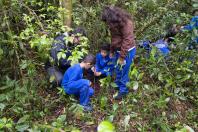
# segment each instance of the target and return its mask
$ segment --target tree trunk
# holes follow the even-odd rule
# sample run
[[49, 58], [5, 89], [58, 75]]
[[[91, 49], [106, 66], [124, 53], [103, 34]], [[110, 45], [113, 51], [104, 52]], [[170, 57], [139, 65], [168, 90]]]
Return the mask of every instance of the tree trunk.
[[60, 0], [60, 6], [66, 9], [66, 12], [63, 13], [63, 24], [66, 26], [71, 27], [72, 19], [72, 0]]

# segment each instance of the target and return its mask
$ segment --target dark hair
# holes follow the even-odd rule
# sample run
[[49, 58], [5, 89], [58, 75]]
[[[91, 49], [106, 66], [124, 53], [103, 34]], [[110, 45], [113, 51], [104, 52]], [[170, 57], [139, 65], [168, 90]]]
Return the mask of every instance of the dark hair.
[[179, 31], [177, 25], [173, 25], [170, 29], [169, 28], [164, 38], [165, 39], [169, 39], [166, 41], [170, 42], [174, 40], [174, 38], [173, 38]]
[[69, 35], [73, 35], [71, 34], [77, 35], [78, 33], [82, 35], [83, 36], [87, 36], [86, 32], [83, 28], [79, 27], [77, 28], [76, 28], [72, 31], [69, 32]]
[[108, 43], [103, 43], [100, 48], [100, 50], [110, 51], [110, 44]]
[[107, 7], [103, 7], [105, 8], [103, 9], [101, 17], [102, 21], [109, 23], [118, 23], [120, 25], [124, 25], [127, 21], [128, 20], [130, 19], [131, 21], [131, 15], [122, 9], [118, 7], [112, 6], [105, 6]]
[[198, 9], [194, 9], [192, 13], [194, 16], [197, 11], [198, 13]]
[[96, 60], [94, 55], [92, 54], [88, 54], [88, 55], [84, 57], [83, 62], [88, 63], [95, 64], [95, 60]]

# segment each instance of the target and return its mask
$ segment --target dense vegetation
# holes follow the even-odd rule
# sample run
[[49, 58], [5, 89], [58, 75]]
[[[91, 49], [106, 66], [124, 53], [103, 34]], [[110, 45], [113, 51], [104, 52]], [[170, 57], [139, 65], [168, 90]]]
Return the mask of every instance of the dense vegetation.
[[[69, 12], [60, 6], [59, 0], [0, 0], [0, 23], [1, 24], [0, 31], [0, 131], [77, 131], [95, 131], [100, 122], [107, 120], [111, 122], [115, 127], [116, 131], [157, 131], [168, 132], [180, 130], [186, 125], [198, 132], [198, 56], [196, 50], [185, 50], [187, 46], [192, 40], [193, 36], [197, 36], [196, 32], [181, 32], [175, 36], [175, 41], [170, 45], [171, 51], [170, 58], [166, 60], [162, 57], [155, 58], [156, 48], [153, 49], [149, 58], [144, 58], [145, 50], [138, 48], [134, 64], [131, 68], [130, 74], [131, 82], [129, 83], [130, 93], [124, 100], [120, 101], [113, 100], [116, 91], [110, 77], [100, 80], [100, 89], [95, 89], [95, 96], [91, 99], [95, 110], [91, 113], [84, 113], [82, 109], [74, 98], [65, 94], [62, 88], [50, 89], [50, 84], [43, 66], [49, 57], [49, 50], [54, 38], [58, 32], [62, 32], [70, 30], [63, 24], [63, 16], [68, 15]], [[120, 1], [116, 0], [98, 0], [94, 1], [88, 0], [72, 0], [72, 27], [82, 26], [87, 30], [88, 38], [83, 43], [83, 50], [75, 49], [72, 59], [75, 63], [81, 57], [88, 52], [96, 53], [101, 42], [110, 41], [110, 36], [106, 26], [100, 19], [100, 14], [103, 7], [110, 4], [117, 5], [125, 9], [132, 14], [135, 22], [135, 31], [137, 43], [141, 40], [148, 39], [155, 41], [165, 34], [168, 28], [173, 24], [184, 25], [189, 23], [194, 8], [198, 8], [198, 3], [194, 0], [124, 0]], [[115, 128], [108, 122], [103, 122], [103, 125], [111, 129]]]

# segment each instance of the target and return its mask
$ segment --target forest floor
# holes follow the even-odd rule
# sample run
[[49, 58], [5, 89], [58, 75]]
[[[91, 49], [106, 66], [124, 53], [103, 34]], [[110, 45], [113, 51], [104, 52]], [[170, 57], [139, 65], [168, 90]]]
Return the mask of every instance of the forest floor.
[[[128, 96], [122, 100], [118, 101], [114, 100], [112, 96], [116, 94], [117, 90], [113, 88], [109, 88], [107, 94], [105, 89], [100, 87], [99, 81], [95, 81], [93, 86], [95, 93], [91, 100], [94, 110], [90, 113], [85, 113], [71, 108], [74, 103], [78, 103], [77, 98], [73, 97], [69, 97], [68, 95], [64, 95], [63, 100], [61, 99], [58, 89], [45, 89], [39, 94], [47, 99], [46, 103], [51, 102], [55, 102], [51, 107], [48, 114], [46, 114], [45, 118], [46, 122], [52, 122], [57, 119], [61, 115], [66, 115], [66, 121], [69, 128], [67, 129], [74, 128], [78, 129], [84, 132], [96, 132], [99, 123], [104, 120], [112, 120], [113, 123], [118, 131], [122, 132], [126, 131], [130, 132], [143, 131], [155, 131], [159, 132], [167, 130], [174, 129], [178, 126], [185, 124], [190, 126], [193, 128], [192, 124], [187, 120], [192, 118], [194, 117], [188, 118], [194, 114], [192, 112], [196, 110], [194, 106], [191, 102], [178, 100], [179, 99], [170, 98], [169, 102], [165, 102], [155, 95], [156, 91], [154, 92], [135, 91], [131, 90]], [[198, 116], [195, 116], [193, 120], [198, 120]], [[198, 128], [194, 127], [194, 131], [198, 131]], [[198, 124], [198, 122], [193, 123]]]

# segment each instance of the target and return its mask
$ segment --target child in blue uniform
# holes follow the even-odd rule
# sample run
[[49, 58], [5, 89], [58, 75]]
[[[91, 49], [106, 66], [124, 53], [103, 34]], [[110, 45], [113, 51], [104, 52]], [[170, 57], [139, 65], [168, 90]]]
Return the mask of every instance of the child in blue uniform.
[[103, 76], [101, 77], [111, 76], [112, 74], [112, 73], [114, 66], [113, 58], [110, 58], [109, 55], [110, 46], [109, 44], [105, 44], [100, 48], [100, 52], [96, 55], [96, 63], [94, 69], [91, 70], [93, 71], [95, 76]]
[[92, 55], [87, 55], [81, 63], [77, 64], [74, 65], [67, 70], [64, 75], [62, 82], [62, 87], [63, 87], [65, 92], [70, 95], [76, 95], [80, 97], [80, 105], [82, 105], [85, 111], [91, 111], [92, 109], [91, 104], [90, 106], [89, 101], [90, 97], [94, 94], [94, 92], [93, 88], [91, 88], [91, 83], [89, 80], [85, 79], [83, 79], [83, 69], [87, 69], [86, 70], [90, 69], [93, 65], [95, 61], [95, 57]]

